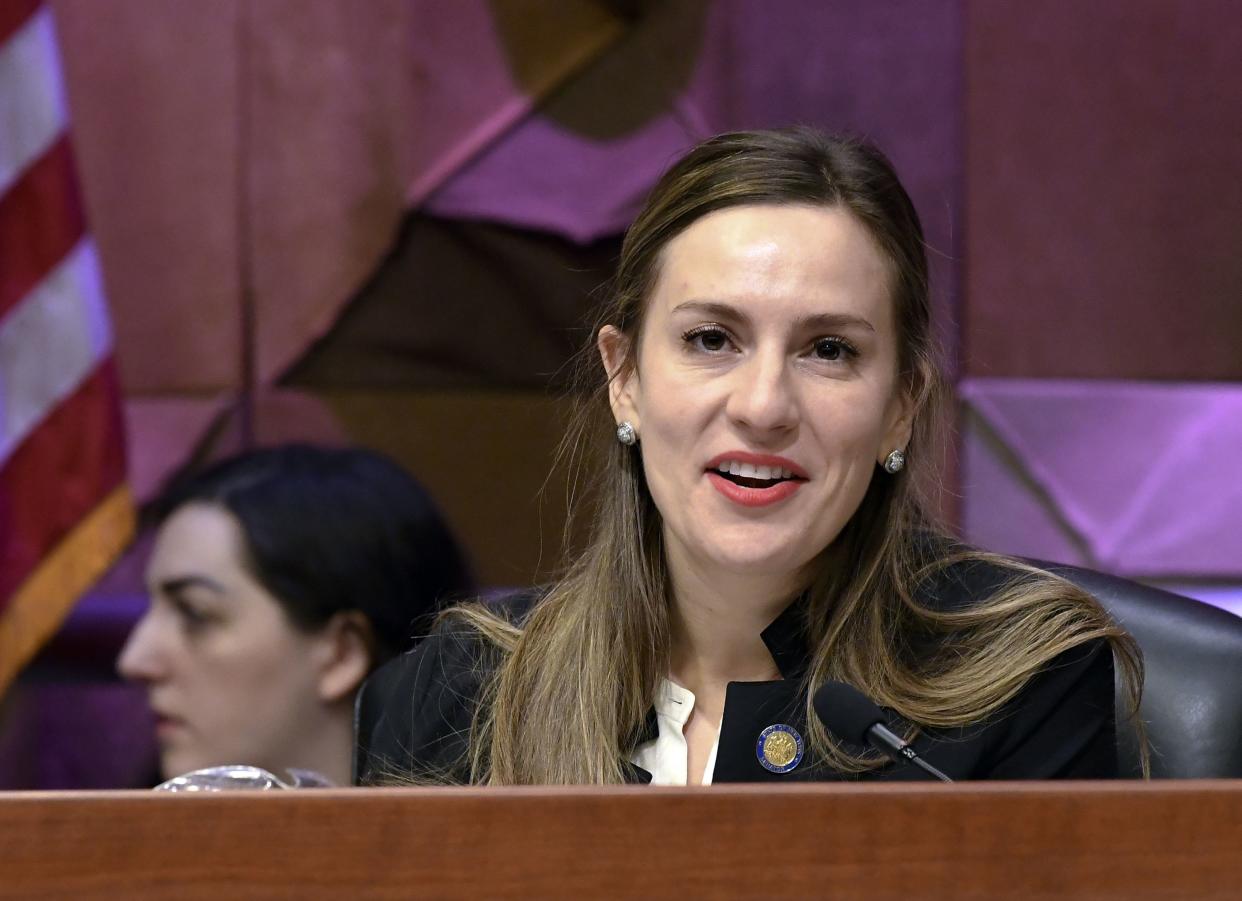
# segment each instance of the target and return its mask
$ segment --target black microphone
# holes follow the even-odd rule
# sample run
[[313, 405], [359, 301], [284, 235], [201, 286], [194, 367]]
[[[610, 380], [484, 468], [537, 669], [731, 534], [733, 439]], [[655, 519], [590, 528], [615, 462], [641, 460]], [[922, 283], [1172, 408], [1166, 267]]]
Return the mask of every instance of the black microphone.
[[861, 745], [870, 745], [898, 763], [910, 762], [943, 782], [953, 782], [948, 776], [921, 758], [911, 746], [887, 727], [881, 709], [865, 695], [852, 686], [842, 682], [829, 681], [818, 689], [813, 699], [813, 707], [823, 726], [836, 737]]

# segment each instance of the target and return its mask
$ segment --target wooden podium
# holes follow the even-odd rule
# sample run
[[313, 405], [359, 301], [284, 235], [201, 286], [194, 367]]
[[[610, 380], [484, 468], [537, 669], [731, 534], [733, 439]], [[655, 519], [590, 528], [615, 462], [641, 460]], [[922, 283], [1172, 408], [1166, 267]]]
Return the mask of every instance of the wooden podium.
[[1242, 780], [1149, 783], [978, 783], [947, 786], [845, 785], [698, 788], [314, 790], [232, 794], [20, 793], [0, 795], [0, 896], [7, 898], [323, 898], [768, 898], [921, 899], [1072, 898], [1242, 898]]

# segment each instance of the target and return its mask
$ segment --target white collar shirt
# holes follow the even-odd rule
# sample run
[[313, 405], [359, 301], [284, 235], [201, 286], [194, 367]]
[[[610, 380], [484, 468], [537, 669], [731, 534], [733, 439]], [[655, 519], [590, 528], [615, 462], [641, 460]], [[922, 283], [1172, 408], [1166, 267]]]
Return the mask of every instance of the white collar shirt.
[[[684, 727], [694, 709], [695, 697], [692, 692], [664, 677], [657, 691], [654, 705], [657, 717], [658, 736], [639, 745], [630, 757], [631, 762], [650, 773], [652, 785], [688, 785], [688, 747], [684, 733]], [[719, 726], [703, 774], [702, 785], [710, 784], [715, 766], [719, 744]]]

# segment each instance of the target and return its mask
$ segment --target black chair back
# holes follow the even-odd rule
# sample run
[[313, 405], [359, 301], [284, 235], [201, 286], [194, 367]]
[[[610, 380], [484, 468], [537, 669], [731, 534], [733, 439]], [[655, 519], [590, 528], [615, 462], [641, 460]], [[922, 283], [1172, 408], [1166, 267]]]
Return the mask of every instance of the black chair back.
[[[1145, 663], [1145, 682], [1140, 710], [1151, 751], [1151, 775], [1155, 778], [1242, 778], [1242, 618], [1205, 603], [1103, 573], [1075, 567], [1040, 563], [1045, 568], [1089, 591], [1135, 639], [1142, 650]], [[1118, 752], [1122, 775], [1137, 776], [1140, 771], [1136, 730], [1124, 715], [1126, 702], [1118, 685]]]

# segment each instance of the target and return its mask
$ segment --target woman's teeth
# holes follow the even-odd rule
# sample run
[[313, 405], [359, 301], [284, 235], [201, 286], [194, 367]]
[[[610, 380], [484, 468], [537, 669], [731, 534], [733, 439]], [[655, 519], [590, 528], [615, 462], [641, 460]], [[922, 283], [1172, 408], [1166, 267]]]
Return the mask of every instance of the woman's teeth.
[[725, 461], [717, 466], [716, 470], [722, 474], [751, 479], [769, 480], [792, 479], [793, 475], [792, 471], [784, 468], [749, 464], [736, 461]]

